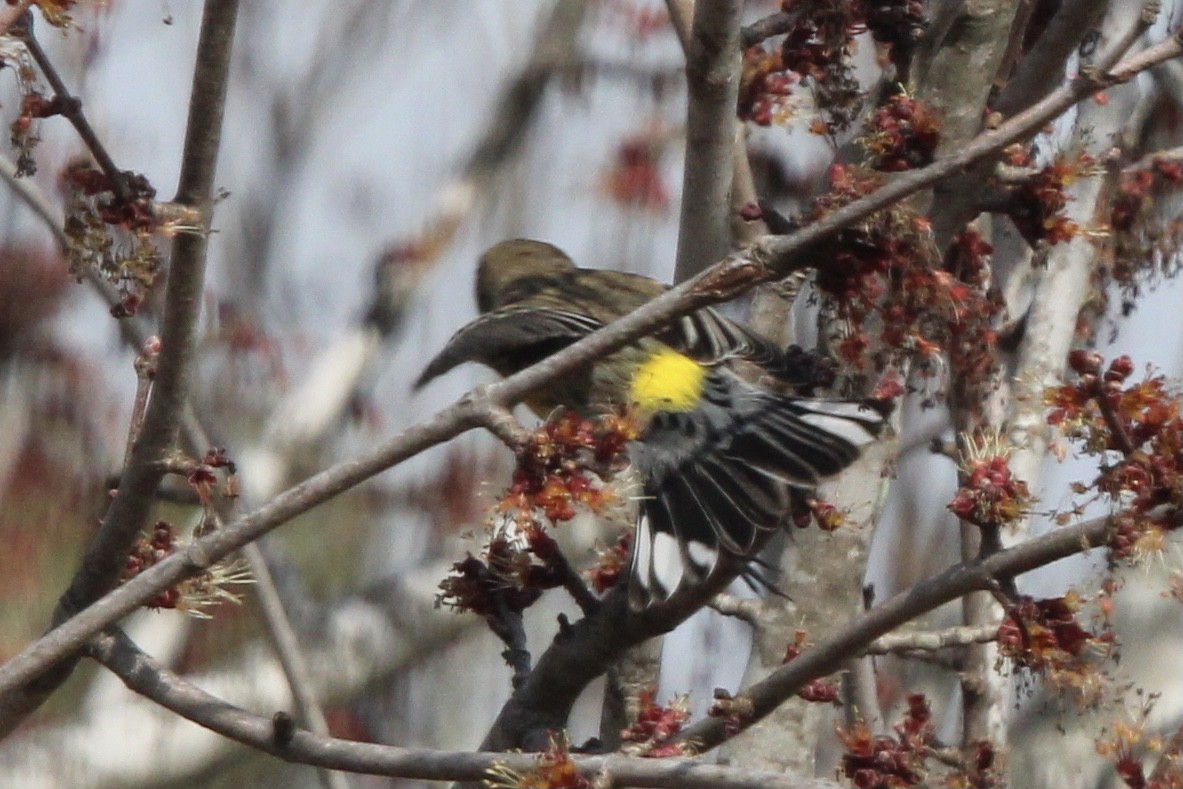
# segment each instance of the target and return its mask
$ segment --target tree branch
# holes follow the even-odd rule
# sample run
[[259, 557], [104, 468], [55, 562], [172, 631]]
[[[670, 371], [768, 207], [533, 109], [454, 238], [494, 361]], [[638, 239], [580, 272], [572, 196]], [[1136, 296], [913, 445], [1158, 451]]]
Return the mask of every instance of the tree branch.
[[733, 174], [733, 153], [740, 72], [739, 28], [744, 4], [741, 0], [714, 0], [695, 3], [691, 33], [686, 50], [686, 66], [688, 97], [687, 139], [675, 274], [675, 282], [684, 281], [701, 272], [729, 251], [730, 192]]
[[865, 650], [879, 638], [912, 619], [971, 592], [990, 588], [996, 579], [1013, 577], [1104, 543], [1109, 527], [1109, 518], [1100, 518], [1076, 525], [1055, 530], [1018, 546], [998, 552], [978, 561], [958, 564], [927, 580], [917, 584], [857, 618], [830, 638], [805, 652], [763, 680], [749, 687], [741, 696], [746, 705], [750, 705], [751, 715], [740, 720], [706, 719], [684, 730], [678, 739], [697, 744], [704, 750], [712, 748], [761, 719], [794, 694], [809, 681], [832, 673], [844, 660]]
[[[276, 741], [274, 719], [253, 714], [209, 694], [160, 665], [137, 648], [120, 630], [99, 636], [90, 647], [90, 653], [125, 682], [128, 687], [196, 723], [249, 746], [290, 762], [315, 765], [330, 769], [419, 780], [482, 781], [492, 767], [500, 764], [522, 773], [537, 767], [537, 759], [532, 755], [456, 752], [406, 748], [321, 737], [299, 729], [282, 743]], [[606, 772], [614, 785], [695, 789], [838, 789], [833, 782], [723, 767], [678, 759], [632, 759], [616, 756], [573, 757], [580, 773], [591, 778]]]
[[[127, 553], [136, 535], [144, 528], [162, 474], [157, 464], [174, 445], [188, 387], [195, 328], [201, 302], [207, 243], [206, 232], [182, 234], [176, 238], [169, 274], [162, 331], [163, 348], [141, 433], [126, 463], [117, 492], [70, 585], [60, 600], [54, 617], [55, 624], [63, 622], [113, 588], [125, 566]], [[212, 207], [212, 189], [220, 136], [237, 0], [208, 0], [199, 41], [177, 202], [202, 210], [207, 216]], [[0, 736], [10, 731], [71, 673], [73, 660], [57, 665], [35, 685], [14, 696], [8, 688], [0, 698]], [[59, 659], [69, 657], [68, 652], [57, 655]]]

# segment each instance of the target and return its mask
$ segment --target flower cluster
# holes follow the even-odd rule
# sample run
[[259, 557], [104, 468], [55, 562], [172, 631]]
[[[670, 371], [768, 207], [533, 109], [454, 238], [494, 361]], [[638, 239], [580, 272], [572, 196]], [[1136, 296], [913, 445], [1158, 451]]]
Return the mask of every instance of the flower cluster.
[[1009, 457], [997, 441], [968, 439], [965, 443], [967, 450], [960, 486], [948, 507], [958, 518], [981, 527], [996, 528], [1018, 520], [1026, 515], [1031, 498], [1026, 482], [1014, 477], [1009, 466]]
[[940, 139], [941, 125], [934, 111], [926, 104], [904, 94], [896, 94], [880, 107], [869, 120], [865, 131], [859, 141], [870, 157], [870, 168], [881, 171], [896, 172], [926, 166], [932, 162]]
[[571, 749], [568, 739], [564, 734], [552, 732], [548, 748], [537, 755], [537, 768], [523, 773], [512, 769], [502, 763], [496, 763], [489, 771], [484, 784], [492, 789], [590, 789], [592, 783], [578, 771], [578, 767], [571, 758]]
[[739, 117], [764, 126], [787, 118], [789, 100], [797, 84], [806, 81], [826, 116], [815, 127], [820, 134], [848, 128], [856, 117], [864, 97], [851, 64], [855, 36], [869, 31], [878, 43], [887, 45], [889, 56], [897, 68], [904, 68], [913, 46], [921, 38], [925, 23], [921, 0], [854, 0], [848, 3], [835, 3], [830, 0], [786, 0], [782, 5], [782, 19], [766, 33], [785, 34], [777, 46], [755, 44], [745, 51], [740, 90]]
[[[208, 609], [222, 602], [241, 603], [241, 596], [228, 590], [226, 586], [254, 582], [241, 559], [232, 562], [215, 564], [203, 572], [182, 581], [176, 586], [159, 593], [144, 605], [150, 609], [176, 609], [198, 618], [211, 618]], [[151, 535], [146, 535], [136, 540], [128, 556], [120, 582], [126, 582], [183, 548], [185, 543], [180, 539], [174, 526], [163, 520], [155, 524]]]
[[596, 562], [588, 572], [589, 581], [593, 591], [602, 594], [617, 584], [628, 572], [634, 535], [633, 531], [625, 531], [614, 544], [598, 550]]
[[852, 15], [849, 7], [822, 0], [805, 0], [793, 3], [794, 24], [786, 33], [779, 46], [770, 50], [763, 45], [753, 46], [745, 53], [740, 92], [739, 117], [765, 126], [783, 120], [787, 115], [788, 100], [795, 85], [806, 79], [817, 96], [816, 106], [824, 109], [829, 124], [818, 131], [847, 128], [856, 116], [863, 97], [850, 62], [852, 37], [859, 22]]
[[892, 46], [892, 59], [898, 68], [900, 64], [900, 57], [908, 52], [923, 36], [926, 25], [923, 0], [854, 0], [852, 7], [856, 18], [862, 17], [866, 28], [877, 42]]
[[535, 510], [541, 510], [552, 523], [569, 520], [576, 515], [576, 505], [582, 504], [597, 513], [617, 501], [614, 492], [600, 483], [600, 479], [607, 477], [623, 466], [626, 446], [640, 435], [639, 424], [630, 413], [610, 414], [593, 419], [585, 418], [572, 411], [566, 411], [549, 420], [536, 430], [518, 454], [517, 463], [510, 487], [499, 503], [500, 512], [514, 514], [518, 523], [534, 521]]
[[[623, 467], [627, 445], [639, 435], [638, 423], [628, 411], [590, 419], [565, 411], [540, 426], [519, 451], [511, 485], [498, 502], [489, 543], [482, 557], [471, 556], [453, 565], [452, 573], [441, 582], [437, 604], [486, 616], [506, 611], [518, 613], [534, 603], [544, 590], [562, 585], [567, 567], [558, 545], [545, 528], [574, 518], [581, 506], [600, 514], [619, 503], [619, 496], [603, 482]], [[607, 589], [627, 568], [627, 548], [621, 548], [613, 570], [603, 563], [603, 572], [592, 575]]]
[[[1095, 174], [1096, 161], [1084, 154], [1066, 158], [1044, 167], [1009, 190], [1006, 212], [1026, 241], [1033, 246], [1040, 243], [1055, 244], [1071, 240], [1081, 232], [1080, 226], [1063, 215], [1068, 199], [1065, 189], [1080, 178]], [[1023, 166], [1029, 166], [1030, 161], [1025, 153], [1013, 151], [1010, 162]]]
[[1164, 743], [1161, 736], [1146, 731], [1146, 723], [1158, 696], [1152, 696], [1137, 714], [1115, 722], [1110, 727], [1111, 736], [1107, 739], [1100, 739], [1095, 743], [1098, 755], [1112, 760], [1117, 774], [1125, 784], [1133, 789], [1176, 789], [1181, 785], [1178, 767], [1168, 770], [1164, 774], [1147, 776], [1143, 763], [1144, 758], [1151, 754], [1160, 754], [1159, 759], [1171, 759], [1177, 761], [1177, 755], [1172, 757], [1164, 753]]
[[[825, 678], [817, 678], [808, 682], [795, 694], [807, 702], [822, 703], [839, 704], [839, 687], [836, 681]], [[786, 648], [783, 663], [787, 664], [798, 657], [807, 647], [807, 633], [803, 630], [796, 630], [794, 640]]]
[[1099, 691], [1100, 675], [1088, 657], [1091, 650], [1113, 644], [1114, 636], [1108, 629], [1094, 634], [1078, 624], [1077, 615], [1083, 601], [1074, 591], [1061, 597], [1042, 599], [1022, 596], [1008, 609], [999, 627], [997, 641], [1000, 658], [1009, 659], [1018, 667], [1043, 676], [1057, 686], [1076, 689], [1085, 700], [1094, 699]]
[[663, 706], [654, 701], [655, 693], [651, 690], [642, 691], [638, 700], [639, 706], [636, 717], [629, 727], [621, 732], [620, 739], [626, 743], [625, 750], [629, 755], [641, 755], [653, 758], [692, 755], [687, 743], [671, 741], [678, 734], [689, 717], [688, 696], [677, 696], [669, 705]]
[[626, 140], [618, 146], [611, 168], [600, 178], [600, 186], [603, 192], [614, 201], [624, 207], [638, 208], [658, 213], [666, 212], [670, 203], [670, 191], [660, 167], [662, 140], [653, 135], [640, 135]]
[[846, 750], [842, 758], [840, 770], [859, 789], [893, 789], [918, 785], [924, 780], [929, 747], [934, 737], [931, 711], [923, 694], [910, 694], [908, 698], [908, 709], [903, 720], [894, 726], [896, 737], [876, 736], [866, 724], [858, 723], [848, 730], [839, 728], [838, 736]]
[[767, 126], [787, 120], [794, 86], [801, 80], [799, 75], [785, 68], [781, 50], [768, 51], [762, 46], [752, 46], [743, 53], [739, 94], [738, 117], [761, 126]]
[[80, 279], [89, 271], [95, 271], [117, 288], [121, 296], [121, 304], [112, 312], [117, 317], [127, 317], [135, 314], [139, 306], [156, 281], [161, 265], [160, 253], [152, 237], [162, 224], [156, 216], [154, 202], [155, 190], [144, 177], [134, 173], [123, 173], [128, 197], [118, 198], [108, 175], [87, 165], [74, 165], [66, 169], [63, 180], [69, 195], [64, 230], [69, 240], [67, 251], [71, 274]]
[[[817, 271], [816, 285], [843, 332], [833, 343], [840, 361], [855, 371], [885, 369], [902, 356], [910, 357], [921, 372], [932, 375], [943, 369], [945, 354], [962, 380], [960, 384], [975, 393], [985, 392], [996, 365], [996, 336], [992, 323], [1000, 308], [1000, 299], [990, 289], [987, 258], [991, 248], [970, 230], [953, 243], [945, 266], [941, 266], [926, 219], [898, 204], [844, 230], [820, 245], [814, 254], [828, 263]], [[837, 165], [832, 169], [831, 192], [816, 199], [805, 221], [812, 222], [878, 188], [880, 177], [866, 171]]]
[[1099, 476], [1089, 485], [1079, 485], [1077, 491], [1082, 493], [1091, 489], [1118, 507], [1110, 547], [1116, 557], [1160, 551], [1164, 532], [1178, 528], [1183, 500], [1183, 420], [1179, 397], [1162, 376], [1149, 376], [1138, 382], [1129, 382], [1135, 367], [1129, 357], [1121, 356], [1104, 366], [1101, 355], [1079, 349], [1069, 355], [1069, 366], [1076, 375], [1076, 381], [1045, 392], [1049, 423], [1080, 443], [1086, 453], [1097, 456], [1100, 462]]

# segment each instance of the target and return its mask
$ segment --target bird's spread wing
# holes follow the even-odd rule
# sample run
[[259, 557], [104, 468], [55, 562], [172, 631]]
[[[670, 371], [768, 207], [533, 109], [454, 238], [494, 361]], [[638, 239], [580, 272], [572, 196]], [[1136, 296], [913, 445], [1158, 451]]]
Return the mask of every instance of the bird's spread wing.
[[771, 340], [710, 308], [704, 308], [683, 317], [659, 335], [662, 340], [709, 367], [739, 358], [757, 365], [790, 386], [807, 387], [818, 384], [818, 363], [815, 357], [796, 345], [783, 350]]
[[459, 330], [424, 370], [413, 386], [417, 389], [460, 364], [470, 361], [486, 364], [505, 375], [535, 363], [600, 328], [603, 324], [592, 318], [571, 311], [532, 307], [508, 307], [482, 315]]
[[631, 450], [631, 460], [646, 482], [640, 507], [629, 596], [635, 607], [670, 596], [680, 585], [701, 580], [712, 572], [721, 552], [749, 560], [787, 514], [789, 497], [794, 489], [807, 489], [847, 467], [880, 432], [886, 417], [881, 403], [788, 397], [752, 387], [724, 374], [714, 374], [699, 408], [691, 412], [658, 414]]

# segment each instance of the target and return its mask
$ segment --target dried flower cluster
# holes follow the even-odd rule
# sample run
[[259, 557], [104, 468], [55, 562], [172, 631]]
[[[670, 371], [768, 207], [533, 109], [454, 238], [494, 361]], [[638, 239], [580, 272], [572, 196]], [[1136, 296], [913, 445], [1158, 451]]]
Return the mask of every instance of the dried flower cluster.
[[[574, 518], [581, 506], [595, 513], [604, 513], [620, 503], [620, 496], [604, 482], [624, 466], [626, 446], [640, 434], [637, 422], [629, 413], [610, 414], [590, 419], [565, 411], [540, 426], [520, 450], [510, 486], [497, 504], [491, 538], [483, 557], [470, 556], [453, 566], [453, 573], [440, 583], [439, 604], [488, 616], [503, 608], [516, 613], [533, 604], [544, 590], [563, 584], [563, 557], [546, 528]], [[597, 576], [601, 585], [622, 576], [626, 568], [613, 557]]]
[[806, 84], [815, 94], [815, 104], [824, 114], [824, 121], [816, 130], [826, 133], [848, 128], [857, 116], [863, 100], [863, 93], [854, 74], [851, 57], [856, 48], [855, 36], [869, 31], [877, 43], [888, 45], [891, 58], [899, 65], [907, 60], [907, 52], [920, 37], [925, 25], [922, 3], [917, 0], [858, 0], [848, 3], [835, 3], [828, 0], [787, 0], [781, 5], [790, 25], [773, 31], [785, 35], [776, 46], [757, 44], [746, 49], [741, 76], [739, 118], [764, 126], [782, 122], [789, 117], [789, 102], [797, 84]]
[[[144, 605], [151, 609], [177, 609], [196, 618], [210, 619], [208, 609], [222, 602], [241, 603], [241, 595], [230, 591], [227, 586], [253, 582], [245, 565], [240, 559], [216, 564], [199, 574], [184, 580], [177, 585], [158, 594]], [[185, 547], [185, 542], [180, 539], [174, 526], [163, 519], [155, 524], [151, 535], [146, 535], [136, 540], [129, 554], [121, 580], [122, 584]]]
[[1122, 174], [1112, 203], [1109, 222], [1112, 233], [1112, 245], [1107, 263], [1100, 271], [1097, 292], [1103, 294], [1108, 279], [1118, 284], [1122, 292], [1123, 312], [1130, 311], [1142, 288], [1177, 273], [1181, 260], [1179, 251], [1183, 243], [1183, 222], [1175, 212], [1168, 197], [1178, 193], [1183, 184], [1183, 162], [1171, 159], [1156, 159], [1147, 166]]
[[1091, 492], [1110, 501], [1115, 510], [1113, 534], [1108, 545], [1116, 558], [1160, 553], [1165, 533], [1178, 528], [1183, 504], [1183, 424], [1179, 393], [1171, 388], [1162, 376], [1149, 375], [1139, 382], [1129, 382], [1135, 367], [1128, 356], [1117, 357], [1106, 367], [1100, 354], [1081, 350], [1070, 353], [1069, 366], [1076, 375], [1076, 381], [1045, 392], [1049, 425], [1058, 426], [1065, 435], [1079, 442], [1084, 452], [1099, 458], [1100, 472], [1090, 485], [1077, 485], [1077, 493]]
[[549, 747], [538, 754], [536, 769], [525, 772], [518, 772], [501, 763], [497, 763], [489, 769], [485, 784], [492, 789], [590, 789], [592, 783], [579, 772], [577, 766], [571, 758], [571, 748], [566, 736], [561, 733], [551, 733]]
[[669, 705], [656, 704], [653, 690], [646, 690], [641, 693], [638, 700], [639, 708], [635, 719], [629, 727], [621, 732], [621, 740], [626, 744], [623, 750], [630, 755], [641, 755], [653, 758], [694, 755], [688, 743], [672, 741], [689, 718], [688, 697], [683, 695], [675, 698]]
[[[854, 371], [881, 371], [902, 358], [909, 358], [920, 372], [935, 376], [947, 361], [958, 374], [960, 386], [980, 397], [987, 390], [997, 365], [994, 322], [1002, 302], [990, 285], [988, 257], [992, 250], [974, 231], [966, 231], [952, 245], [945, 266], [941, 266], [926, 219], [899, 203], [821, 244], [815, 254], [828, 262], [818, 270], [816, 284], [835, 320], [830, 325], [842, 327], [842, 334], [833, 341], [839, 359]], [[880, 177], [868, 171], [837, 165], [832, 168], [832, 191], [816, 199], [805, 221], [809, 223], [879, 188]]]
[[63, 181], [68, 192], [68, 204], [64, 230], [70, 241], [67, 251], [71, 274], [80, 279], [89, 271], [95, 271], [117, 288], [121, 296], [121, 304], [113, 312], [117, 318], [134, 315], [155, 282], [161, 267], [161, 256], [154, 239], [158, 226], [153, 199], [156, 191], [144, 177], [133, 173], [124, 173], [126, 187], [130, 195], [127, 199], [119, 199], [108, 175], [87, 165], [75, 165], [66, 170]]

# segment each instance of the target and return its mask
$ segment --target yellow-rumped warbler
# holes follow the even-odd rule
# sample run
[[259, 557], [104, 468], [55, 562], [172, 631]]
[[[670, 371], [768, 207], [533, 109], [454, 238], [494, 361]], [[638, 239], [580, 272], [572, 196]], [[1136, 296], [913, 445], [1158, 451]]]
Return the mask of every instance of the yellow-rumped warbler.
[[[691, 313], [655, 335], [641, 339], [538, 391], [526, 402], [542, 417], [561, 405], [589, 415], [631, 406], [645, 419], [640, 438], [629, 447], [629, 460], [643, 480], [632, 561], [629, 595], [635, 608], [668, 597], [683, 583], [699, 582], [716, 568], [720, 551], [750, 560], [787, 515], [791, 490], [808, 488], [846, 468], [879, 433], [890, 407], [880, 401], [819, 399], [782, 394], [740, 379], [728, 366], [733, 359], [753, 362], [790, 385], [809, 386], [815, 374], [811, 356], [795, 346], [788, 351], [709, 308]], [[551, 244], [519, 238], [494, 245], [480, 258], [475, 290], [481, 315], [456, 333], [420, 375], [416, 388], [462, 363], [476, 361], [505, 376], [526, 368], [651, 300], [666, 288], [650, 278], [626, 273], [577, 268], [566, 254]]]

